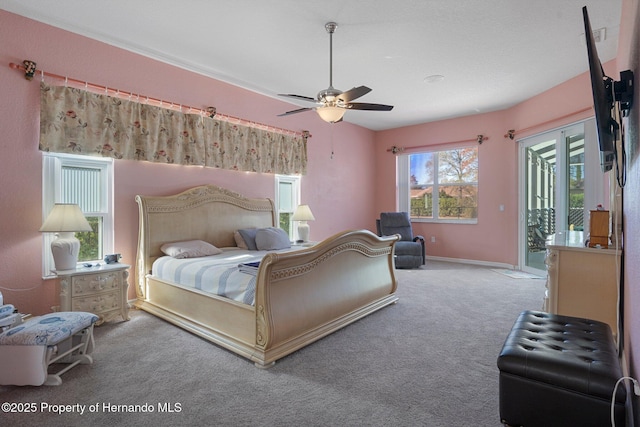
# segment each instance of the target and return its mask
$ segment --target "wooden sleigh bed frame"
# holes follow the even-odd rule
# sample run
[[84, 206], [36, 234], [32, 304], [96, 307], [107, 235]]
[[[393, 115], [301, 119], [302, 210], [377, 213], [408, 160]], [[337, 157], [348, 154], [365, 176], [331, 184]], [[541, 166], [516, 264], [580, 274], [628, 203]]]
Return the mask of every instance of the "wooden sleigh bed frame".
[[367, 230], [347, 231], [335, 235], [311, 247], [284, 253], [267, 253], [258, 268], [254, 306], [239, 303], [232, 300], [158, 279], [150, 274], [154, 260], [163, 255], [160, 250], [163, 243], [196, 239], [203, 240], [219, 248], [235, 246], [234, 230], [252, 227], [259, 228], [277, 226], [274, 204], [270, 199], [251, 199], [213, 185], [204, 185], [172, 196], [156, 197], [135, 196], [139, 207], [139, 230], [136, 266], [136, 306], [199, 336], [253, 361], [259, 367], [270, 367], [277, 360], [369, 314], [397, 301], [393, 258], [394, 244], [398, 237], [379, 237]]

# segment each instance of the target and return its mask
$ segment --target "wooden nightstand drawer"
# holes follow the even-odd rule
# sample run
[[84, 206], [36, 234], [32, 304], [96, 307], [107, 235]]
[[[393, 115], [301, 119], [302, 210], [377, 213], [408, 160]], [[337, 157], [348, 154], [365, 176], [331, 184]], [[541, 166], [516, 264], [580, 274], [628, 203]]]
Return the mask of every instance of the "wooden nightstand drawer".
[[119, 289], [122, 285], [123, 276], [123, 272], [111, 272], [107, 273], [95, 274], [72, 277], [73, 286], [72, 287], [72, 297], [80, 296], [103, 292]]
[[111, 292], [104, 293], [83, 297], [73, 298], [71, 308], [72, 311], [84, 311], [100, 315], [101, 313], [120, 308], [121, 304], [121, 296], [119, 291], [117, 289]]

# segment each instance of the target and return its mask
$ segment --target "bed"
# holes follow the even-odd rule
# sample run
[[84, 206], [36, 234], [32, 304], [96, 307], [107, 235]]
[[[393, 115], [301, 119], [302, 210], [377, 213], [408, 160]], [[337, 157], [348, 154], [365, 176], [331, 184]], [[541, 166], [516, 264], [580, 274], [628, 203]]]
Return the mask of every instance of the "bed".
[[252, 305], [194, 288], [187, 288], [167, 279], [162, 279], [152, 274], [153, 262], [164, 255], [160, 249], [165, 243], [199, 239], [225, 251], [238, 249], [233, 233], [241, 228], [277, 227], [276, 211], [272, 199], [246, 198], [239, 194], [213, 185], [204, 185], [170, 196], [135, 196], [139, 209], [139, 229], [136, 265], [136, 307], [146, 311], [252, 361], [259, 367], [267, 368], [281, 358], [345, 326], [397, 301], [393, 258], [394, 246], [397, 236], [379, 237], [367, 230], [354, 230], [341, 232], [309, 247], [294, 247], [284, 252], [266, 252], [255, 272], [255, 297]]

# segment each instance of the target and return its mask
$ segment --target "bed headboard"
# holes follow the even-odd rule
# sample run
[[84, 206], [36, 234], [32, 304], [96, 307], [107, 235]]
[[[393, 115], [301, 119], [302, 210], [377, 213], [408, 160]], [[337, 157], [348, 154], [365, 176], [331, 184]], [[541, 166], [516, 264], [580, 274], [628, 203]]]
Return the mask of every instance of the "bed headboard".
[[275, 207], [273, 201], [266, 198], [246, 198], [239, 194], [214, 185], [202, 185], [175, 195], [165, 196], [145, 196], [137, 195], [135, 199], [139, 207], [139, 221], [138, 244], [136, 263], [136, 291], [139, 298], [143, 298], [145, 275], [150, 272], [152, 264], [162, 254], [160, 248], [163, 243], [197, 239], [206, 241], [218, 247], [236, 246], [233, 231], [244, 228], [277, 226]]

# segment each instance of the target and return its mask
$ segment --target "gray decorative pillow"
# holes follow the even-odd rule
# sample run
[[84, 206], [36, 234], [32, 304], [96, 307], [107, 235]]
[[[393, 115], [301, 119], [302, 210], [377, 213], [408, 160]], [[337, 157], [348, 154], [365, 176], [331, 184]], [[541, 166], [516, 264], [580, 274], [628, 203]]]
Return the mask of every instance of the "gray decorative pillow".
[[179, 259], [201, 257], [215, 255], [222, 253], [223, 251], [215, 246], [201, 240], [193, 240], [189, 241], [167, 243], [161, 246], [161, 251], [167, 255]]
[[291, 246], [287, 233], [280, 228], [270, 227], [266, 228], [258, 229], [255, 236], [255, 242], [258, 250], [276, 250], [290, 248]]
[[243, 229], [238, 230], [238, 232], [244, 241], [245, 244], [248, 250], [257, 250], [256, 243], [255, 238], [256, 240], [256, 233], [258, 229], [256, 228], [249, 228]]
[[248, 249], [248, 248], [244, 240], [239, 232], [238, 230], [234, 231], [234, 239], [237, 247], [241, 249]]

